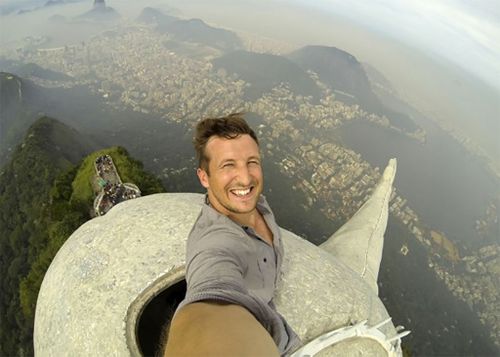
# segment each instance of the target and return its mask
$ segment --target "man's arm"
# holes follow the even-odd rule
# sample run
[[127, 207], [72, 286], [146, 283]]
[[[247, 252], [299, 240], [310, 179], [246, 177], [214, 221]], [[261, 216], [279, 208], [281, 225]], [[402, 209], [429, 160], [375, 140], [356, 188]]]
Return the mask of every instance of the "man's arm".
[[[273, 331], [279, 331], [279, 322], [272, 318], [276, 314], [264, 301], [251, 294], [245, 285], [243, 275], [248, 266], [246, 256], [249, 248], [240, 237], [235, 237], [217, 232], [212, 232], [203, 237], [202, 241], [189, 247], [187, 255], [186, 275], [187, 287], [186, 297], [181, 303], [172, 321], [171, 329], [174, 329], [174, 323], [181, 315], [180, 322], [175, 322], [175, 330], [169, 334], [168, 341], [172, 338], [176, 338], [174, 334], [187, 329], [195, 341], [219, 341], [220, 348], [234, 339], [243, 353], [247, 346], [240, 341], [245, 337], [247, 341], [251, 341], [254, 337], [259, 336], [258, 340], [251, 342], [266, 344], [260, 336], [263, 334], [272, 342], [275, 350], [277, 345]], [[174, 346], [181, 348], [190, 348], [183, 345], [185, 337], [177, 337], [180, 342], [174, 342]], [[201, 347], [198, 342], [194, 342], [193, 348]], [[215, 347], [211, 345], [202, 348]], [[216, 350], [212, 355], [217, 355]]]
[[273, 340], [269, 334], [248, 310], [239, 305], [208, 301], [191, 303], [185, 306], [175, 315], [171, 325], [164, 356], [279, 356], [279, 352]]

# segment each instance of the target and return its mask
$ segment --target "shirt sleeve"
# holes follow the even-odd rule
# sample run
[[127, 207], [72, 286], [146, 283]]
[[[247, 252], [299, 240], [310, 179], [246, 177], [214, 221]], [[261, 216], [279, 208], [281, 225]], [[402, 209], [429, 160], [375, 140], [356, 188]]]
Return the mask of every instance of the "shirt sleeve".
[[187, 298], [198, 300], [207, 297], [204, 299], [214, 299], [218, 300], [223, 299], [223, 295], [249, 294], [243, 282], [243, 274], [245, 267], [237, 255], [229, 249], [222, 247], [214, 247], [197, 252], [193, 255], [187, 264], [186, 270], [187, 292]]
[[208, 300], [221, 301], [242, 306], [250, 312], [272, 336], [280, 351], [286, 351], [296, 342], [297, 338], [295, 334], [280, 315], [273, 309], [273, 305], [268, 304], [263, 300], [249, 292], [244, 283], [244, 276], [247, 266], [245, 257], [250, 248], [245, 242], [243, 237], [231, 232], [216, 231], [205, 235], [196, 242], [188, 242], [186, 261], [186, 275], [187, 289], [185, 298], [178, 307], [177, 312], [184, 306], [191, 303]]
[[257, 297], [250, 294], [244, 283], [244, 275], [247, 268], [246, 256], [249, 249], [241, 237], [231, 232], [216, 230], [205, 235], [197, 241], [188, 245], [186, 260], [186, 274], [187, 290], [185, 299], [181, 304], [183, 305], [197, 301], [210, 300], [223, 301], [243, 306], [258, 318], [265, 316], [267, 304]]
[[260, 298], [251, 294], [245, 286], [243, 277], [247, 266], [244, 258], [250, 248], [245, 243], [242, 237], [231, 232], [216, 230], [205, 235], [196, 242], [188, 243], [186, 262], [186, 277], [187, 287], [186, 296], [179, 306], [177, 310], [190, 303], [207, 300], [221, 301], [242, 306], [249, 310], [264, 327], [269, 330], [273, 328], [269, 316], [273, 313], [271, 308]]

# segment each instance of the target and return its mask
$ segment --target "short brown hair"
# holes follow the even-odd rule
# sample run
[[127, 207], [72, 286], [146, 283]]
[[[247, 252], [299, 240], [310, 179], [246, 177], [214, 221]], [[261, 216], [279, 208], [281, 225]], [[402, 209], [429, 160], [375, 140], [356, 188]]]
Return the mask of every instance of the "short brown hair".
[[195, 135], [193, 142], [198, 160], [198, 166], [208, 173], [209, 159], [205, 153], [206, 144], [211, 137], [214, 136], [222, 137], [228, 139], [233, 139], [246, 134], [251, 136], [258, 145], [258, 140], [256, 134], [249, 126], [243, 117], [244, 113], [234, 113], [225, 117], [215, 118], [206, 118], [197, 123]]

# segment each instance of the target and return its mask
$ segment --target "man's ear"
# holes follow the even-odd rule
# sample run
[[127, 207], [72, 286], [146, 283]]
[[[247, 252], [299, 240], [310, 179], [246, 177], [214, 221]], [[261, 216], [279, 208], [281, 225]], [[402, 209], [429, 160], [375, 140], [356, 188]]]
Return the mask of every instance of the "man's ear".
[[209, 187], [208, 177], [208, 173], [204, 170], [202, 168], [198, 168], [197, 171], [197, 175], [202, 186], [208, 189]]

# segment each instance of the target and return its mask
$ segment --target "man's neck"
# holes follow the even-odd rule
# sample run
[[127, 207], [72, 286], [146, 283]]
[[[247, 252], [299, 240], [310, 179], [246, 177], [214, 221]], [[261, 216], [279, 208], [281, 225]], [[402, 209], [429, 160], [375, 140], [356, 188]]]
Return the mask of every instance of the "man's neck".
[[244, 227], [251, 227], [257, 234], [271, 245], [273, 245], [273, 235], [264, 218], [256, 206], [251, 212], [245, 213], [241, 213], [229, 212], [221, 209], [212, 203], [210, 199], [210, 194], [207, 195], [208, 200], [208, 204], [215, 210], [231, 219], [234, 222]]
[[242, 226], [246, 226], [251, 227], [255, 229], [257, 223], [260, 217], [262, 217], [259, 211], [258, 211], [256, 207], [252, 212], [246, 213], [245, 214], [229, 213], [227, 216], [232, 220]]
[[252, 211], [245, 213], [238, 213], [230, 211], [224, 207], [215, 199], [211, 195], [209, 191], [206, 197], [207, 197], [207, 203], [214, 209], [221, 214], [226, 216], [238, 224], [242, 226], [246, 226], [254, 228], [258, 221], [262, 216], [258, 210], [256, 206]]
[[246, 214], [236, 215], [227, 215], [230, 219], [242, 226], [251, 227], [257, 234], [260, 237], [272, 246], [274, 239], [272, 232], [266, 222], [263, 216], [256, 207], [254, 211]]

